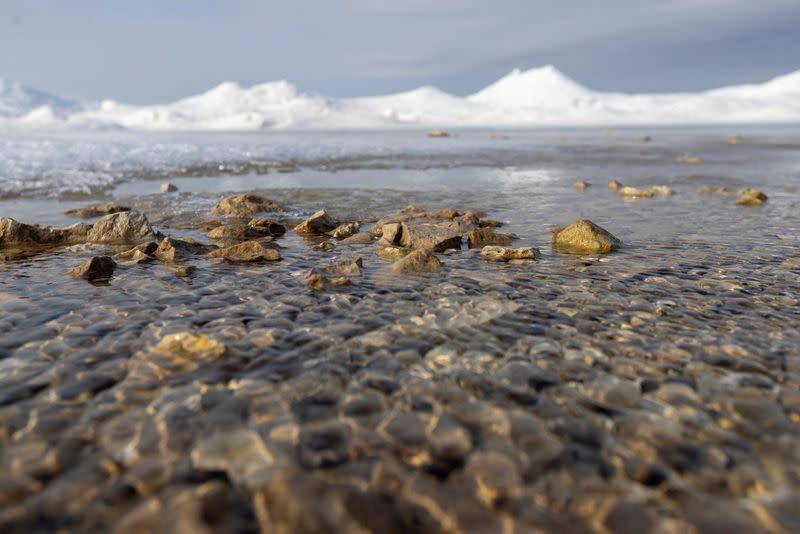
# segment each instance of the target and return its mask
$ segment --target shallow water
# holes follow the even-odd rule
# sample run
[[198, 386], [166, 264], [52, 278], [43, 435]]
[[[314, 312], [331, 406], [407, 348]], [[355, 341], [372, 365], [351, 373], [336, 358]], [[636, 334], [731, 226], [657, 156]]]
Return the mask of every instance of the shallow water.
[[[466, 132], [431, 151], [411, 133], [352, 137], [344, 144], [385, 144], [388, 136], [417, 153], [336, 159], [335, 168], [305, 159], [289, 172], [246, 173], [203, 177], [144, 167], [87, 197], [114, 200], [143, 210], [156, 228], [169, 235], [208, 239], [185, 223], [209, 211], [225, 192], [257, 191], [289, 208], [295, 219], [324, 207], [339, 218], [373, 221], [410, 203], [429, 208], [480, 209], [521, 237], [514, 246], [537, 246], [543, 254], [538, 262], [494, 264], [467, 250], [439, 255], [445, 269], [439, 274], [398, 278], [370, 245], [339, 245], [329, 253], [291, 232], [279, 240], [283, 261], [262, 266], [220, 265], [199, 257], [187, 261], [197, 270], [183, 279], [159, 263], [120, 268], [105, 286], [68, 278], [66, 270], [107, 249], [75, 245], [0, 266], [0, 523], [5, 531], [199, 530], [509, 532], [545, 531], [790, 532], [800, 529], [800, 221], [799, 196], [785, 187], [800, 184], [800, 130], [754, 128], [737, 146], [721, 143], [729, 133], [711, 129], [658, 131], [651, 143], [641, 143], [633, 130], [606, 137], [597, 132], [512, 133], [509, 149], [487, 148], [486, 133]], [[587, 217], [624, 241], [623, 250], [602, 257], [557, 254], [549, 248], [550, 230]], [[71, 224], [62, 211], [89, 201], [40, 191], [0, 202], [0, 214], [29, 222]], [[311, 292], [302, 281], [308, 270], [333, 258], [362, 256], [365, 274], [350, 287]], [[186, 330], [226, 345], [224, 356], [165, 354], [152, 349], [165, 335]], [[701, 185], [755, 186], [770, 198], [758, 208], [738, 207], [734, 198], [698, 194]], [[675, 196], [624, 202], [604, 185], [613, 178], [634, 186], [665, 184], [675, 188]], [[164, 175], [181, 189], [177, 194], [155, 193]], [[703, 159], [694, 165], [675, 162], [685, 152]], [[594, 185], [581, 193], [570, 187], [580, 178]]]

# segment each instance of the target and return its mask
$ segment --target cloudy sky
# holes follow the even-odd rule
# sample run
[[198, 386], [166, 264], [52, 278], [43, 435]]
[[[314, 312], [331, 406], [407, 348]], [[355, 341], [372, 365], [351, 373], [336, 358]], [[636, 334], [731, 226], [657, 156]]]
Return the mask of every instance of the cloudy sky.
[[399, 91], [430, 84], [459, 95], [470, 94], [517, 67], [523, 69], [552, 63], [569, 76], [594, 89], [638, 92], [696, 90], [737, 83], [764, 81], [776, 75], [800, 69], [800, 0], [563, 0], [556, 2], [539, 0], [289, 0], [0, 0], [0, 76], [66, 96], [89, 99], [109, 97], [133, 103], [163, 102], [203, 91], [227, 79], [247, 85], [277, 79], [289, 79], [305, 91], [334, 96], [369, 95]]

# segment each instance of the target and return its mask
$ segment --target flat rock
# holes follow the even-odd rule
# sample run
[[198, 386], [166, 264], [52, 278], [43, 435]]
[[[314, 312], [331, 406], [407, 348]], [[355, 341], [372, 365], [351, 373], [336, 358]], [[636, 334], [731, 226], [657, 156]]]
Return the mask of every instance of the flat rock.
[[428, 250], [414, 250], [392, 264], [391, 268], [393, 272], [400, 274], [413, 273], [419, 272], [424, 273], [433, 273], [441, 271], [442, 267], [442, 263], [433, 253]]
[[372, 233], [378, 237], [382, 237], [386, 225], [394, 223], [419, 224], [417, 223], [434, 224], [446, 222], [456, 222], [462, 225], [464, 233], [477, 227], [480, 223], [479, 217], [473, 212], [469, 211], [462, 213], [452, 209], [447, 208], [433, 211], [426, 211], [416, 206], [411, 205], [404, 208], [393, 214], [383, 218], [376, 222], [371, 230]]
[[0, 218], [0, 246], [23, 244], [37, 244], [46, 245], [71, 244], [85, 242], [93, 226], [81, 223], [62, 228], [49, 226], [45, 227], [22, 223], [10, 218]]
[[372, 235], [366, 232], [360, 232], [352, 235], [342, 240], [341, 243], [350, 245], [357, 244], [367, 244], [371, 243], [373, 239]]
[[588, 220], [578, 220], [565, 228], [554, 231], [552, 241], [553, 248], [567, 252], [584, 254], [599, 253], [607, 253], [617, 249], [622, 245], [621, 241], [604, 229]]
[[306, 235], [326, 235], [333, 230], [339, 227], [339, 223], [330, 217], [330, 215], [324, 210], [319, 210], [294, 228], [294, 231], [299, 234]]
[[94, 242], [140, 242], [146, 240], [152, 240], [155, 236], [153, 231], [146, 217], [141, 213], [134, 210], [125, 212], [121, 212], [104, 216], [93, 225], [87, 236], [87, 241]]
[[282, 212], [286, 210], [283, 207], [276, 203], [262, 196], [251, 194], [243, 194], [223, 198], [216, 206], [213, 211], [217, 214], [222, 215], [238, 217], [249, 217], [260, 212]]
[[381, 258], [393, 261], [399, 260], [407, 255], [413, 250], [400, 247], [388, 246], [386, 247], [381, 247], [377, 249], [376, 254]]
[[106, 279], [110, 278], [113, 274], [116, 264], [112, 258], [108, 256], [95, 256], [80, 266], [70, 269], [69, 274], [74, 277], [92, 281]]
[[651, 198], [654, 196], [654, 192], [649, 189], [642, 189], [634, 187], [629, 186], [625, 186], [618, 189], [618, 193], [621, 197], [630, 199], [637, 198]]
[[480, 219], [478, 223], [478, 228], [497, 228], [501, 227], [505, 224], [500, 221], [488, 219]]
[[766, 194], [756, 189], [749, 188], [742, 191], [736, 202], [737, 205], [746, 206], [757, 206], [762, 204], [767, 201], [768, 198]]
[[514, 234], [506, 233], [499, 233], [489, 226], [488, 228], [481, 228], [472, 231], [467, 234], [468, 247], [471, 249], [480, 248], [487, 246], [510, 246], [516, 237]]
[[207, 255], [210, 258], [215, 258], [234, 263], [246, 263], [268, 261], [276, 261], [281, 259], [279, 252], [274, 249], [266, 247], [261, 243], [257, 241], [247, 241], [242, 243], [214, 251]]
[[213, 247], [196, 242], [192, 240], [172, 239], [166, 236], [152, 255], [160, 261], [170, 263], [186, 259], [190, 256], [209, 252]]
[[92, 218], [126, 211], [130, 211], [131, 208], [111, 203], [106, 204], [98, 204], [70, 210], [66, 211], [64, 215], [80, 218]]
[[514, 248], [499, 246], [484, 246], [480, 253], [483, 258], [490, 261], [532, 260], [537, 260], [540, 255], [538, 249], [531, 247]]
[[217, 227], [208, 232], [208, 237], [213, 240], [233, 244], [266, 237], [270, 237], [273, 235], [271, 231], [268, 227], [255, 227], [248, 224], [239, 224], [225, 224]]

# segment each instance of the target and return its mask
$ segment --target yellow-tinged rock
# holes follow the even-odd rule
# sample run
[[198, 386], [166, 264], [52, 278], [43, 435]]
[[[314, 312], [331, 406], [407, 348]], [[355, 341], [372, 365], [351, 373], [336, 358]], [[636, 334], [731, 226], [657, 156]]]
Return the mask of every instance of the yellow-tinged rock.
[[566, 228], [554, 230], [552, 241], [553, 248], [561, 251], [580, 254], [607, 253], [617, 249], [622, 245], [621, 241], [609, 232], [588, 220], [577, 220]]
[[221, 356], [225, 353], [226, 349], [225, 345], [205, 335], [197, 336], [189, 332], [180, 332], [164, 336], [158, 344], [154, 347], [154, 351], [178, 355], [189, 358], [215, 359]]

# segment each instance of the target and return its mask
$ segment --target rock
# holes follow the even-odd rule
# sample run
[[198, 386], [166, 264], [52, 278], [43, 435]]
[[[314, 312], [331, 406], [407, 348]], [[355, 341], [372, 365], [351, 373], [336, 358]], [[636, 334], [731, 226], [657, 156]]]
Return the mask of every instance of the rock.
[[479, 228], [468, 233], [467, 236], [468, 248], [472, 249], [481, 248], [489, 245], [500, 246], [510, 246], [516, 237], [514, 234], [506, 233], [498, 233], [492, 228]]
[[114, 271], [116, 264], [112, 258], [108, 256], [95, 256], [80, 266], [70, 269], [69, 274], [74, 277], [92, 281], [107, 279], [111, 277]]
[[741, 137], [737, 135], [734, 135], [729, 137], [724, 140], [724, 143], [730, 145], [737, 145], [741, 143]]
[[617, 249], [622, 245], [621, 241], [607, 231], [588, 220], [578, 220], [565, 228], [554, 231], [552, 241], [553, 248], [567, 252], [583, 254], [600, 253], [607, 253]]
[[681, 163], [695, 165], [702, 163], [702, 159], [699, 158], [690, 154], [683, 154], [675, 158], [676, 163]]
[[257, 227], [246, 224], [227, 224], [216, 227], [207, 233], [208, 237], [213, 240], [231, 244], [262, 238], [269, 237], [273, 235], [271, 231], [268, 227]]
[[140, 244], [129, 250], [120, 253], [114, 256], [114, 258], [120, 261], [128, 263], [145, 263], [154, 259], [153, 255], [160, 246], [154, 242], [146, 242]]
[[360, 227], [360, 223], [356, 222], [352, 222], [350, 223], [345, 223], [340, 225], [333, 230], [327, 233], [329, 236], [338, 239], [344, 239], [349, 237], [359, 232]]
[[354, 258], [335, 260], [324, 266], [313, 268], [306, 278], [305, 283], [313, 290], [323, 290], [327, 285], [338, 286], [352, 285], [351, 278], [362, 276], [363, 261], [361, 257]]
[[167, 335], [162, 338], [157, 345], [153, 346], [153, 351], [159, 352], [196, 360], [214, 360], [225, 354], [226, 348], [224, 344], [205, 335], [197, 336], [189, 332], [184, 331]]
[[130, 211], [131, 208], [111, 203], [109, 204], [98, 204], [66, 211], [64, 215], [80, 218], [92, 218], [126, 211]]
[[394, 273], [402, 274], [420, 272], [434, 273], [442, 270], [442, 264], [435, 255], [428, 250], [415, 250], [406, 255], [392, 264], [391, 268]]
[[584, 181], [579, 181], [575, 183], [573, 187], [577, 190], [579, 191], [583, 191], [592, 185]]
[[166, 236], [152, 255], [161, 261], [170, 263], [186, 259], [188, 256], [205, 253], [212, 249], [213, 247], [192, 241], [177, 239], [173, 240]]
[[788, 193], [792, 193], [797, 192], [797, 187], [793, 185], [787, 185], [786, 187], [785, 185], [784, 191]]
[[277, 250], [266, 247], [258, 241], [248, 241], [211, 252], [207, 257], [222, 259], [229, 262], [236, 263], [246, 263], [268, 261], [276, 261], [281, 260], [281, 256]]
[[39, 244], [46, 245], [71, 244], [85, 242], [92, 226], [80, 223], [65, 228], [51, 227], [53, 226], [44, 227], [22, 223], [10, 218], [0, 218], [0, 246], [23, 244]]
[[401, 223], [399, 235], [395, 235], [393, 243], [406, 247], [430, 250], [436, 252], [442, 252], [448, 249], [460, 249], [464, 230], [463, 225], [458, 222], [444, 222], [440, 223]]
[[282, 212], [286, 210], [283, 207], [268, 199], [255, 194], [242, 194], [223, 198], [214, 209], [215, 214], [239, 217], [248, 217], [260, 212]]
[[380, 257], [389, 260], [395, 261], [400, 259], [412, 252], [412, 250], [399, 247], [387, 246], [389, 247], [380, 247], [375, 253]]
[[651, 190], [646, 190], [628, 186], [623, 187], [619, 188], [618, 193], [621, 197], [626, 198], [650, 198], [654, 196], [654, 192]]
[[608, 184], [608, 189], [612, 191], [616, 191], [624, 186], [618, 181], [614, 179], [615, 180], [611, 180]]
[[352, 281], [346, 276], [331, 278], [321, 273], [312, 271], [307, 276], [305, 280], [306, 285], [313, 291], [320, 291], [329, 286], [335, 286], [339, 287], [352, 285]]
[[311, 249], [322, 252], [328, 252], [333, 251], [336, 247], [335, 243], [329, 240], [327, 240], [314, 245]]
[[264, 218], [254, 218], [248, 222], [248, 226], [252, 228], [265, 229], [269, 231], [271, 235], [278, 237], [283, 236], [286, 231], [286, 227], [282, 224], [276, 221]]
[[650, 142], [652, 141], [652, 137], [648, 135], [645, 135], [640, 137], [640, 142]]
[[342, 259], [333, 261], [328, 265], [323, 268], [325, 274], [336, 277], [354, 277], [362, 275], [363, 261], [361, 257], [354, 257], [356, 258]]
[[352, 235], [346, 238], [341, 241], [342, 244], [352, 245], [357, 244], [367, 244], [371, 243], [373, 239], [371, 234], [364, 232], [360, 232]]
[[160, 187], [160, 191], [163, 193], [174, 192], [178, 191], [178, 187], [173, 184], [169, 183], [162, 183]]
[[294, 231], [299, 234], [306, 235], [325, 235], [339, 226], [339, 223], [332, 219], [325, 210], [319, 210], [303, 222], [295, 227]]
[[231, 482], [255, 492], [269, 481], [275, 459], [272, 453], [265, 445], [258, 432], [245, 428], [240, 428], [229, 431], [218, 431], [208, 436], [202, 437], [197, 445], [191, 452], [191, 458], [194, 468], [200, 471], [224, 471]]
[[427, 133], [428, 138], [444, 138], [449, 137], [449, 133], [443, 130], [432, 130]]
[[768, 198], [766, 194], [756, 189], [749, 188], [742, 191], [736, 202], [737, 205], [746, 206], [757, 206], [762, 204], [767, 201]]
[[480, 219], [478, 225], [479, 228], [498, 228], [503, 226], [504, 224], [503, 222], [489, 219]]
[[87, 241], [94, 242], [140, 242], [146, 240], [152, 240], [155, 236], [153, 231], [146, 217], [142, 213], [132, 210], [125, 212], [121, 212], [105, 216], [96, 222], [88, 233], [87, 237]]
[[[451, 222], [460, 224], [462, 228], [462, 234], [477, 227], [480, 222], [476, 214], [472, 212], [467, 212], [463, 214], [451, 209], [445, 209], [429, 212], [412, 205], [401, 210], [376, 222], [371, 231], [376, 237], [382, 237], [384, 226], [392, 223], [419, 224], [417, 223], [436, 224], [446, 222]], [[393, 240], [386, 244], [392, 244]]]
[[532, 260], [537, 260], [540, 255], [539, 250], [531, 247], [514, 248], [499, 246], [484, 246], [480, 253], [483, 258], [490, 261]]
[[664, 185], [658, 185], [652, 186], [648, 190], [657, 196], [666, 197], [674, 195], [675, 191], [671, 187]]

